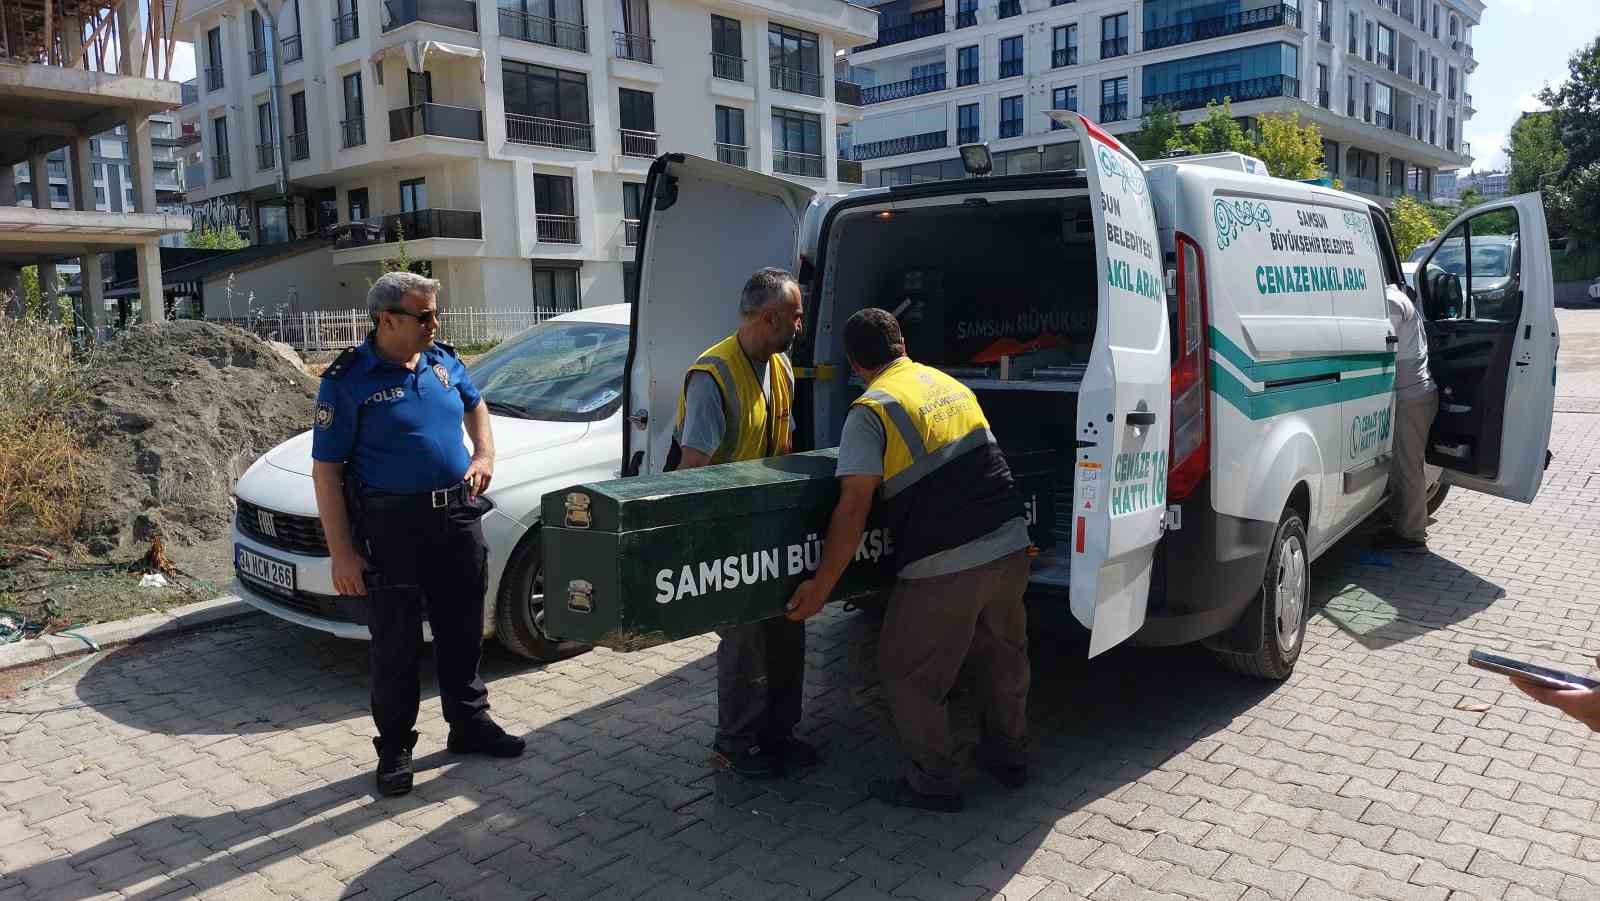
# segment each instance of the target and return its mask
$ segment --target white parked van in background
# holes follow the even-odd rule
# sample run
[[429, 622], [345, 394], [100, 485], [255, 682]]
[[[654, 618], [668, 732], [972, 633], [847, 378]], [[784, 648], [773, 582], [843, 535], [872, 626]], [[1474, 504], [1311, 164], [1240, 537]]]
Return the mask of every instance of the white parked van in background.
[[[1031, 588], [1048, 603], [1064, 601], [1091, 634], [1091, 656], [1131, 638], [1157, 645], [1204, 641], [1225, 663], [1255, 676], [1287, 678], [1300, 652], [1309, 607], [1309, 564], [1378, 509], [1386, 495], [1392, 432], [1395, 337], [1387, 319], [1385, 291], [1407, 291], [1382, 208], [1354, 195], [1256, 174], [1239, 157], [1145, 163], [1083, 116], [1051, 113], [1078, 132], [1084, 170], [874, 188], [819, 199], [797, 184], [681, 154], [660, 158], [647, 187], [626, 390], [625, 473], [662, 471], [684, 371], [702, 349], [733, 330], [738, 289], [753, 269], [771, 265], [796, 270], [806, 295], [806, 332], [795, 352], [797, 449], [835, 446], [850, 402], [863, 390], [844, 361], [842, 325], [853, 312], [874, 305], [896, 313], [913, 358], [955, 375], [977, 393], [1027, 502], [1036, 547]], [[1551, 422], [1557, 341], [1545, 220], [1536, 195], [1475, 206], [1452, 224], [1441, 244], [1465, 252], [1460, 273], [1424, 258], [1418, 281], [1441, 403], [1428, 457], [1446, 484], [1530, 502], [1540, 486]], [[1493, 309], [1480, 308], [1471, 255], [1477, 247], [1516, 251]]]

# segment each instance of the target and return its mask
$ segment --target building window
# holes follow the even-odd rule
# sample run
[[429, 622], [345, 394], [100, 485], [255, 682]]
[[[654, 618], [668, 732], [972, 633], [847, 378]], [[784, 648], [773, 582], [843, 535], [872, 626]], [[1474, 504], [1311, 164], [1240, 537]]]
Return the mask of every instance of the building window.
[[1129, 15], [1125, 13], [1102, 17], [1102, 38], [1101, 59], [1123, 56], [1129, 54]]
[[[1056, 87], [1052, 93], [1052, 109], [1078, 111], [1078, 90], [1077, 86]], [[1066, 126], [1052, 119], [1051, 130], [1065, 130]]]
[[957, 86], [964, 86], [978, 83], [980, 76], [980, 60], [979, 47], [975, 45], [959, 48], [957, 52]]
[[350, 190], [347, 194], [347, 199], [350, 223], [355, 223], [365, 221], [370, 213], [368, 198], [368, 189], [364, 188]]
[[712, 15], [711, 20], [713, 68], [713, 75], [719, 78], [739, 82], [744, 82], [744, 62], [742, 46], [742, 30], [740, 21], [720, 16]]
[[292, 160], [304, 160], [309, 158], [308, 118], [305, 94], [303, 91], [290, 95], [292, 133], [289, 137], [289, 153]]
[[645, 185], [641, 183], [624, 183], [622, 187], [623, 191], [623, 218], [627, 220], [639, 221]]
[[1351, 11], [1348, 16], [1347, 39], [1347, 48], [1349, 53], [1354, 54], [1358, 53], [1358, 34], [1359, 26], [1357, 12]]
[[1102, 122], [1120, 121], [1128, 118], [1128, 77], [1102, 80], [1102, 98], [1100, 116]]
[[1381, 128], [1392, 129], [1394, 125], [1393, 112], [1393, 89], [1388, 85], [1377, 82], [1374, 86], [1375, 106], [1375, 123]]
[[535, 173], [534, 177], [535, 199], [535, 212], [537, 239], [542, 242], [574, 244], [581, 243], [579, 236], [573, 182], [571, 177]]
[[1448, 67], [1447, 92], [1447, 99], [1453, 100], [1457, 99], [1457, 70], [1454, 66]]
[[534, 303], [536, 308], [566, 311], [577, 310], [579, 306], [578, 270], [573, 268], [541, 268], [536, 266], [533, 270], [533, 283]]
[[1331, 43], [1331, 15], [1330, 0], [1318, 0], [1317, 8], [1318, 14], [1318, 35], [1322, 41]]
[[1446, 148], [1454, 152], [1456, 146], [1455, 135], [1455, 119], [1452, 115], [1446, 118]]
[[1078, 25], [1055, 26], [1052, 31], [1052, 67], [1057, 68], [1077, 64], [1077, 31]]
[[250, 20], [251, 46], [249, 53], [250, 61], [250, 70], [252, 75], [264, 74], [266, 67], [265, 36], [263, 20], [258, 9], [250, 9]]
[[1394, 31], [1387, 26], [1379, 25], [1377, 29], [1377, 64], [1395, 72], [1396, 65], [1395, 54]]
[[747, 167], [747, 145], [745, 133], [745, 113], [744, 109], [721, 106], [716, 106], [715, 111], [715, 120], [717, 155], [719, 161], [726, 164]]
[[502, 61], [503, 94], [507, 117], [507, 139], [514, 142], [587, 151], [594, 149], [586, 74], [508, 60]]
[[334, 32], [334, 41], [336, 45], [355, 40], [359, 35], [359, 19], [357, 5], [357, 0], [337, 0], [336, 7], [336, 15], [333, 22]]
[[1179, 110], [1204, 108], [1208, 102], [1231, 98], [1233, 103], [1284, 96], [1299, 96], [1298, 49], [1295, 45], [1275, 43], [1208, 54], [1145, 66], [1143, 70], [1143, 94], [1144, 112], [1151, 112], [1158, 104]]
[[399, 184], [399, 198], [400, 212], [405, 213], [416, 212], [428, 208], [426, 179], [422, 178], [403, 180]]
[[1317, 68], [1317, 86], [1318, 92], [1317, 101], [1318, 105], [1324, 108], [1330, 108], [1329, 70], [1327, 65], [1318, 63]]
[[823, 93], [820, 71], [820, 40], [816, 34], [772, 23], [768, 33], [769, 53], [771, 64], [771, 87], [775, 89], [821, 97]]
[[224, 179], [231, 176], [231, 166], [228, 125], [226, 115], [213, 119], [213, 163], [214, 177], [218, 179]]
[[980, 106], [977, 102], [958, 106], [958, 129], [957, 140], [958, 144], [967, 144], [976, 143], [981, 140]]
[[1023, 134], [1023, 97], [1018, 95], [1001, 98], [1000, 104], [1000, 119], [998, 137], [1003, 138], [1016, 137]]
[[1000, 48], [999, 78], [1005, 78], [1019, 76], [1024, 73], [1023, 46], [1023, 36], [1014, 36], [1001, 39]]
[[1357, 105], [1356, 83], [1354, 75], [1347, 75], [1347, 87], [1346, 96], [1347, 100], [1346, 109], [1346, 115], [1352, 118], [1356, 117]]
[[258, 169], [263, 171], [273, 169], [275, 164], [274, 153], [274, 127], [271, 103], [264, 103], [257, 106], [257, 128], [258, 132], [257, 159]]
[[771, 119], [774, 148], [774, 171], [780, 174], [796, 175], [818, 178], [825, 178], [823, 151], [821, 137], [821, 117], [815, 114], [773, 107]]
[[979, 0], [958, 0], [958, 5], [955, 28], [963, 28], [975, 26], [977, 23]]
[[626, 132], [639, 132], [654, 135], [656, 131], [654, 114], [653, 93], [619, 87], [619, 109], [621, 128]]

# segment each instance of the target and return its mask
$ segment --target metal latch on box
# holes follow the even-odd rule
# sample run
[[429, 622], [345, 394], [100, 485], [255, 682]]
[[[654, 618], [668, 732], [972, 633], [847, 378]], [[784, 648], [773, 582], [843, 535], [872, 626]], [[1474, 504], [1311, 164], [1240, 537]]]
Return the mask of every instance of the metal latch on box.
[[1181, 530], [1182, 510], [1181, 506], [1174, 505], [1168, 507], [1163, 515], [1162, 522], [1162, 527], [1163, 531], [1176, 531]]

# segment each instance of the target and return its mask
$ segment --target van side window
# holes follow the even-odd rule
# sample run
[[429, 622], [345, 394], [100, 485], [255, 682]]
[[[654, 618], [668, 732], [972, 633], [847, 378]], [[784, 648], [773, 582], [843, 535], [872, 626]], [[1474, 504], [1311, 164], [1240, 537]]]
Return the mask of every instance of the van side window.
[[1386, 284], [1402, 288], [1405, 283], [1386, 217], [1373, 210], [1371, 217], [1374, 230], [1378, 240], [1379, 253], [1384, 270]]
[[1423, 311], [1429, 320], [1459, 320], [1516, 322], [1521, 314], [1519, 219], [1515, 208], [1497, 208], [1475, 215], [1460, 223], [1447, 234], [1419, 269], [1418, 279]]

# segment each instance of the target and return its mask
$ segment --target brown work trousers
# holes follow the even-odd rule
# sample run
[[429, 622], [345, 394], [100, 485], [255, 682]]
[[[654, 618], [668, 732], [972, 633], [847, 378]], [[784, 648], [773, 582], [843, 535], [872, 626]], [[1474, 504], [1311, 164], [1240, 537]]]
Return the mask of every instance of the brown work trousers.
[[1403, 538], [1419, 541], [1426, 541], [1428, 489], [1424, 467], [1428, 438], [1438, 409], [1438, 396], [1435, 390], [1422, 397], [1396, 401], [1392, 463], [1390, 476], [1391, 508], [1395, 532]]
[[897, 732], [912, 762], [907, 780], [918, 792], [950, 795], [960, 792], [960, 772], [949, 722], [946, 700], [969, 652], [975, 665], [978, 701], [982, 706], [983, 745], [979, 753], [1008, 765], [1025, 762], [1026, 700], [1030, 676], [1023, 597], [1030, 573], [1026, 552], [1018, 552], [981, 566], [939, 577], [899, 580], [891, 595], [879, 640], [879, 671]]

